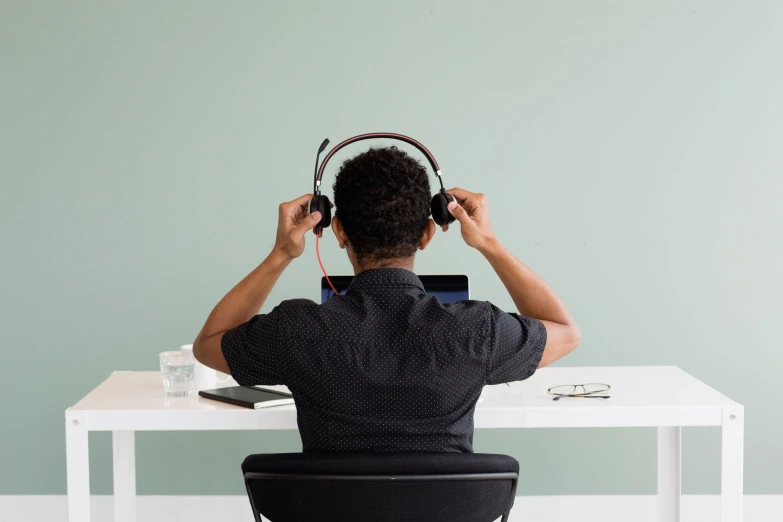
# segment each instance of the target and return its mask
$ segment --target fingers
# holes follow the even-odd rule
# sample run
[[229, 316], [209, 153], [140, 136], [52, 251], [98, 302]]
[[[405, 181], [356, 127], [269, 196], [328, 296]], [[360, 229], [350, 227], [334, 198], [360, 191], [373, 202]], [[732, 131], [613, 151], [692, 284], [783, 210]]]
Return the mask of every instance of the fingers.
[[487, 205], [487, 200], [484, 194], [470, 192], [466, 190], [456, 187], [447, 191], [448, 193], [452, 194], [457, 201], [471, 217], [475, 217], [483, 212]]
[[476, 195], [476, 194], [460, 188], [455, 187], [446, 191], [449, 194], [453, 195], [457, 200], [460, 203]]
[[281, 217], [286, 216], [295, 222], [297, 222], [308, 214], [309, 210], [309, 203], [312, 198], [312, 194], [305, 194], [291, 201], [282, 203], [279, 206], [279, 212]]
[[459, 204], [455, 202], [448, 203], [448, 209], [451, 214], [460, 222], [461, 226], [473, 226], [473, 223], [465, 209]]
[[283, 205], [291, 205], [291, 206], [295, 205], [302, 206], [307, 205], [312, 198], [314, 194], [309, 193], [301, 196]]
[[296, 229], [297, 233], [303, 235], [308, 231], [312, 229], [320, 222], [321, 218], [321, 214], [319, 211], [315, 211], [307, 216], [303, 219], [297, 224]]

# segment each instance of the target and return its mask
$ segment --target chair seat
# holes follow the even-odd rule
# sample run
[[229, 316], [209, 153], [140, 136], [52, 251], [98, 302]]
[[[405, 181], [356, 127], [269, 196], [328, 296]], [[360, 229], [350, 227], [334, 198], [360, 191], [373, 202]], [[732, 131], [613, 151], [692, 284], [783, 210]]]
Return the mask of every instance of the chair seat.
[[252, 455], [246, 458], [242, 467], [254, 515], [260, 520], [259, 513], [272, 522], [493, 522], [502, 516], [506, 520], [514, 500], [519, 464], [514, 458], [504, 455], [445, 453], [399, 454], [339, 453], [285, 454]]
[[356, 453], [284, 453], [251, 455], [246, 458], [242, 465], [243, 472], [328, 474], [337, 472], [346, 475], [384, 474], [460, 474], [483, 473], [519, 473], [519, 464], [515, 459], [507, 455], [454, 453], [410, 453], [388, 454]]

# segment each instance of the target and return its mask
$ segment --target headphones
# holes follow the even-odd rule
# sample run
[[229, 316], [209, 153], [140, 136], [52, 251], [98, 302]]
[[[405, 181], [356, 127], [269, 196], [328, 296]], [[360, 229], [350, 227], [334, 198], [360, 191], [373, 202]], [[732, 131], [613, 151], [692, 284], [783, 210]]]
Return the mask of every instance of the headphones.
[[450, 224], [455, 220], [447, 208], [449, 203], [455, 200], [454, 196], [446, 192], [443, 185], [441, 172], [437, 162], [429, 150], [416, 140], [404, 135], [391, 133], [367, 133], [347, 139], [335, 146], [325, 157], [319, 168], [319, 156], [329, 144], [328, 138], [324, 140], [318, 150], [316, 158], [314, 177], [313, 195], [309, 207], [309, 213], [320, 211], [322, 218], [313, 231], [320, 237], [324, 228], [330, 227], [331, 221], [331, 204], [328, 197], [321, 194], [320, 185], [326, 165], [336, 152], [346, 146], [356, 142], [368, 139], [377, 139], [381, 138], [398, 140], [411, 144], [425, 155], [437, 177], [441, 188], [433, 197], [431, 203], [431, 212], [433, 219], [438, 225], [443, 226]]

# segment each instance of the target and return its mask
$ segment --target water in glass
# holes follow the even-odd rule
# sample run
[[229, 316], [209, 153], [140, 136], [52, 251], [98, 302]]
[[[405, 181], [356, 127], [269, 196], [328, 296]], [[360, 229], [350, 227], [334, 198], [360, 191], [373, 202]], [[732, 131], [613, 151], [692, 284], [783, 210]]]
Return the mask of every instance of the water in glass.
[[191, 353], [179, 351], [164, 352], [160, 354], [160, 365], [164, 389], [167, 395], [177, 397], [190, 395], [193, 388], [193, 384], [195, 373], [195, 361]]

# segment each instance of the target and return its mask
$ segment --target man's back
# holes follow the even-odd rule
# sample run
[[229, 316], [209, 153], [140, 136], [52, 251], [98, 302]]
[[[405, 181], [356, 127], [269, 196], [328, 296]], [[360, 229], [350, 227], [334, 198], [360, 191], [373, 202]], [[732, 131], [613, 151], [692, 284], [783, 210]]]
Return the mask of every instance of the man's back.
[[[194, 354], [201, 363], [230, 374], [242, 385], [286, 384], [293, 392], [297, 407], [304, 451], [350, 451], [395, 452], [437, 451], [468, 452], [472, 450], [473, 412], [482, 386], [525, 379], [537, 370], [574, 350], [582, 337], [578, 327], [553, 291], [531, 270], [512, 255], [494, 235], [485, 196], [457, 188], [441, 189], [433, 198], [425, 168], [402, 150], [394, 147], [368, 150], [341, 165], [334, 186], [334, 217], [329, 221], [330, 208], [316, 181], [314, 192], [279, 205], [275, 246], [263, 262], [227, 293], [212, 311], [193, 344]], [[429, 246], [437, 231], [430, 214], [436, 209], [442, 233], [457, 225], [464, 241], [482, 255], [501, 280], [520, 315], [505, 313], [489, 303], [467, 301], [444, 306], [426, 293], [413, 271], [415, 255]], [[256, 315], [288, 265], [305, 251], [305, 236], [315, 230], [317, 238], [330, 225], [339, 247], [345, 249], [355, 275], [347, 294], [320, 305], [304, 300], [285, 301], [265, 315]]]
[[483, 385], [525, 379], [535, 371], [546, 344], [546, 330], [538, 320], [505, 313], [486, 302], [465, 301], [445, 306], [426, 293], [414, 273], [400, 269], [373, 269], [359, 273], [344, 296], [336, 296], [321, 306], [307, 300], [284, 301], [268, 315], [261, 315], [223, 335], [222, 349], [232, 374], [240, 384], [285, 384], [291, 389], [297, 404], [299, 425], [304, 451], [435, 452], [443, 451], [472, 452], [473, 412]]

